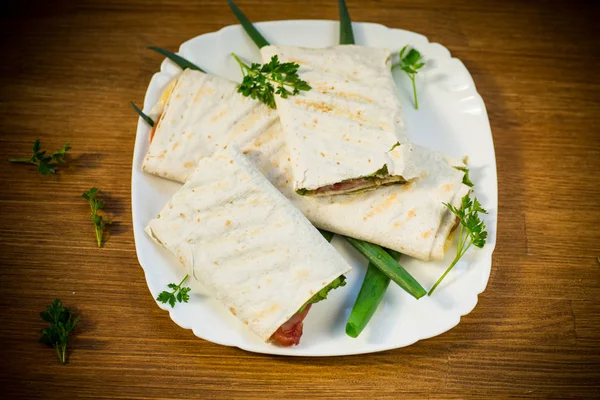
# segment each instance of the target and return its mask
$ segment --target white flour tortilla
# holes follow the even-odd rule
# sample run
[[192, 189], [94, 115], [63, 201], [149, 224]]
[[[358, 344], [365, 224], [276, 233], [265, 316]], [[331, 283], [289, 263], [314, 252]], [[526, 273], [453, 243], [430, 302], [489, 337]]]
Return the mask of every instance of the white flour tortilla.
[[[234, 143], [238, 144], [264, 175], [316, 226], [339, 234], [374, 243], [422, 260], [439, 259], [444, 257], [446, 241], [456, 219], [441, 203], [446, 202], [459, 207], [461, 199], [470, 189], [462, 183], [463, 173], [450, 166], [443, 155], [417, 146], [413, 147], [413, 155], [422, 168], [422, 177], [410, 184], [389, 186], [365, 193], [325, 197], [299, 196], [294, 191], [289, 153], [276, 114], [262, 103], [246, 98], [235, 92], [236, 84], [225, 79], [195, 71], [187, 70], [180, 75], [171, 94], [144, 165], [145, 171], [182, 182], [193, 170], [198, 159], [213, 152], [216, 147]], [[223, 109], [232, 110], [233, 106], [241, 103], [251, 110], [238, 120], [232, 131], [234, 117], [228, 123], [218, 124], [212, 123]], [[219, 90], [205, 91], [197, 81], [208, 82]], [[186, 94], [197, 101], [188, 104], [180, 99]], [[169, 137], [182, 144], [174, 147]], [[185, 118], [178, 117], [182, 112]]]
[[[298, 75], [311, 86], [310, 90], [285, 98], [276, 95], [277, 109], [290, 153], [295, 189], [312, 195], [316, 189], [369, 176], [386, 166], [389, 177], [399, 177], [406, 182], [417, 178], [421, 172], [412, 155], [412, 146], [405, 135], [401, 106], [397, 98], [391, 72], [390, 51], [383, 49], [363, 46], [345, 45], [318, 49], [289, 46], [267, 46], [260, 49], [264, 63], [269, 62], [275, 54], [281, 63], [294, 62], [299, 65]], [[373, 179], [362, 182], [368, 186], [373, 185]], [[342, 194], [344, 190], [324, 193]]]
[[201, 159], [195, 171], [156, 218], [149, 222], [145, 232], [175, 255], [194, 278], [198, 280], [238, 318], [266, 342], [283, 323], [290, 319], [313, 295], [351, 268], [310, 222], [237, 150], [230, 147], [217, 151], [211, 157]]
[[[195, 169], [199, 159], [232, 142], [242, 146], [278, 120], [276, 114], [255, 101], [237, 94], [235, 84], [227, 80], [197, 71], [186, 69], [167, 89], [158, 104], [165, 103], [163, 112], [158, 121], [152, 142], [143, 164], [143, 171], [184, 183]], [[167, 102], [162, 98], [168, 96]], [[198, 132], [205, 133], [199, 136]]]

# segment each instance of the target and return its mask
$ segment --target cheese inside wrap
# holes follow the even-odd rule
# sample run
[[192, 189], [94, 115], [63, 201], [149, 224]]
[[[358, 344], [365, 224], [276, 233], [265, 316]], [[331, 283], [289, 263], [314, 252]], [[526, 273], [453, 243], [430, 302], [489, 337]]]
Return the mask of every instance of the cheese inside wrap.
[[279, 327], [287, 321], [315, 294], [334, 280], [351, 269], [347, 263], [319, 232], [238, 150], [229, 146], [224, 150], [218, 150], [211, 157], [201, 159], [195, 171], [155, 219], [151, 220], [146, 229], [148, 234], [176, 256], [194, 278], [198, 280], [240, 320], [264, 340], [268, 340]]
[[282, 63], [295, 61], [299, 66], [298, 75], [310, 85], [311, 89], [286, 98], [275, 96], [278, 111], [290, 154], [294, 188], [299, 194], [316, 195], [333, 195], [373, 189], [385, 184], [402, 183], [416, 179], [421, 174], [420, 165], [412, 156], [412, 146], [405, 134], [401, 105], [398, 100], [391, 71], [390, 52], [385, 49], [361, 46], [345, 45], [320, 49], [285, 46], [266, 46], [260, 50], [265, 63], [276, 55]]
[[[464, 174], [451, 166], [444, 155], [418, 146], [412, 146], [412, 153], [422, 170], [419, 178], [410, 184], [385, 186], [370, 192], [326, 197], [302, 196], [295, 193], [290, 162], [291, 158], [276, 113], [265, 105], [236, 93], [236, 84], [228, 80], [187, 69], [180, 75], [167, 103], [144, 163], [144, 171], [182, 182], [191, 174], [200, 157], [211, 154], [218, 146], [236, 143], [263, 174], [276, 187], [316, 226], [339, 234], [374, 243], [422, 260], [443, 259], [447, 237], [456, 221], [455, 216], [443, 206], [442, 201], [460, 207], [461, 199], [470, 189], [461, 183]], [[222, 109], [233, 110], [240, 104], [245, 105], [247, 111], [239, 117], [237, 111], [221, 115]], [[211, 91], [204, 89], [203, 82], [210, 82]], [[186, 96], [192, 99], [191, 103], [186, 100]]]

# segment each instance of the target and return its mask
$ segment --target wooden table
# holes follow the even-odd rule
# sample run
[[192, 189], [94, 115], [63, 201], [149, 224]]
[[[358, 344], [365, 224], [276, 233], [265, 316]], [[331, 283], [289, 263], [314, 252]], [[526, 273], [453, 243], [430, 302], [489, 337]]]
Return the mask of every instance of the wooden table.
[[[127, 102], [141, 102], [149, 80], [162, 58], [144, 49], [151, 44], [175, 50], [186, 39], [236, 23], [223, 0], [206, 2], [175, 0], [36, 1], [3, 3], [0, 27], [3, 54], [0, 63], [0, 160], [28, 154], [36, 137], [51, 150], [71, 140], [73, 159], [57, 176], [42, 176], [31, 167], [4, 163], [0, 171], [0, 310], [1, 397], [95, 398], [345, 398], [540, 397], [597, 397], [600, 380], [600, 238], [600, 98], [599, 10], [589, 3], [529, 1], [415, 0], [347, 1], [354, 20], [376, 22], [421, 33], [444, 45], [468, 67], [487, 106], [495, 141], [499, 180], [499, 229], [491, 279], [475, 310], [452, 331], [403, 349], [362, 356], [331, 358], [286, 358], [254, 354], [205, 342], [176, 326], [151, 298], [134, 250], [130, 201], [130, 170], [137, 119]], [[37, 343], [42, 324], [37, 314], [56, 296], [78, 309], [83, 319], [70, 345], [69, 364], [60, 366], [53, 351]], [[334, 0], [297, 2], [239, 0], [239, 4], [253, 20], [337, 18], [337, 4]], [[100, 187], [115, 221], [103, 249], [96, 248], [86, 202], [79, 195], [92, 186]]]

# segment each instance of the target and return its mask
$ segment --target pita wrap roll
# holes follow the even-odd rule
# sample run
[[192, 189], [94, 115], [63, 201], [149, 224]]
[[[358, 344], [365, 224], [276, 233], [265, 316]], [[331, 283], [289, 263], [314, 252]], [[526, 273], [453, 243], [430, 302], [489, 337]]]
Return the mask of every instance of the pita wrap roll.
[[[143, 171], [184, 183], [194, 171], [200, 158], [211, 155], [215, 150], [232, 143], [243, 146], [277, 121], [276, 112], [268, 109], [258, 102], [237, 94], [237, 87], [233, 82], [197, 71], [186, 69], [167, 88], [151, 112], [154, 117], [164, 107], [158, 119], [150, 147], [143, 163]], [[200, 130], [206, 134], [199, 135]]]
[[[207, 81], [206, 74], [188, 70], [181, 74], [167, 104], [144, 164], [145, 171], [182, 182], [193, 169], [201, 155], [213, 153], [215, 141], [222, 145], [236, 143], [271, 183], [276, 187], [317, 227], [389, 248], [422, 260], [442, 259], [445, 252], [445, 243], [457, 219], [442, 203], [443, 201], [460, 208], [461, 199], [470, 189], [461, 183], [464, 173], [453, 168], [442, 154], [414, 145], [412, 155], [422, 170], [418, 180], [406, 185], [392, 185], [364, 193], [326, 197], [302, 196], [295, 193], [290, 162], [291, 157], [275, 112], [261, 103], [236, 93], [236, 83], [211, 75], [212, 86], [220, 90], [206, 91], [195, 80]], [[219, 125], [211, 123], [223, 108], [230, 109], [241, 103], [252, 110], [236, 121], [239, 126], [233, 127], [233, 120]], [[186, 94], [196, 100], [189, 104], [173, 99]], [[174, 148], [168, 138], [180, 140], [183, 144]], [[184, 118], [169, 109], [175, 105]], [[152, 155], [160, 155], [160, 160], [154, 160]], [[178, 118], [166, 118], [173, 114]], [[459, 162], [454, 166], [465, 166]]]
[[351, 269], [347, 263], [308, 220], [238, 151], [230, 146], [226, 149], [217, 151], [210, 157], [199, 160], [196, 170], [155, 219], [149, 222], [145, 232], [176, 256], [194, 278], [201, 282], [205, 288], [251, 330], [266, 341], [285, 323], [292, 318], [311, 297], [333, 281]]
[[[379, 245], [425, 261], [433, 259], [438, 260], [444, 257], [447, 239], [456, 222], [456, 217], [441, 203], [446, 202], [460, 208], [462, 197], [469, 192], [470, 188], [462, 183], [464, 173], [450, 166], [446, 157], [440, 153], [418, 146], [413, 147], [417, 159], [425, 167], [421, 178], [414, 182], [403, 185], [388, 186], [364, 193], [332, 196], [328, 197], [302, 196], [295, 193], [291, 184], [289, 166], [286, 162], [287, 152], [286, 144], [278, 131], [270, 130], [245, 147], [244, 153], [283, 194], [319, 228]], [[465, 166], [456, 160], [458, 166]]]
[[288, 46], [266, 46], [261, 49], [263, 61], [268, 62], [276, 55], [281, 63], [292, 62], [299, 64], [298, 76], [310, 85], [311, 89], [286, 98], [275, 96], [278, 111], [290, 154], [294, 188], [299, 194], [314, 195], [334, 195], [374, 189], [382, 185], [407, 182], [418, 178], [421, 172], [419, 163], [412, 156], [413, 148], [405, 134], [401, 106], [396, 96], [395, 85], [391, 72], [390, 52], [384, 49], [360, 46], [346, 45], [319, 49]]

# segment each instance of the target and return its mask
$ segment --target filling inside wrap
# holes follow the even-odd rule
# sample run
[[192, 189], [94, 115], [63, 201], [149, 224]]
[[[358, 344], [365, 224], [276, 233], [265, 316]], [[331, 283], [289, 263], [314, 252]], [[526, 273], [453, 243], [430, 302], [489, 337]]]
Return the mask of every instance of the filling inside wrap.
[[295, 191], [301, 195], [309, 195], [324, 196], [340, 194], [348, 194], [377, 189], [378, 187], [397, 183], [406, 183], [403, 177], [397, 176], [392, 176], [380, 174], [374, 174], [376, 175], [360, 178], [352, 179], [319, 188], [315, 190], [299, 189]]

